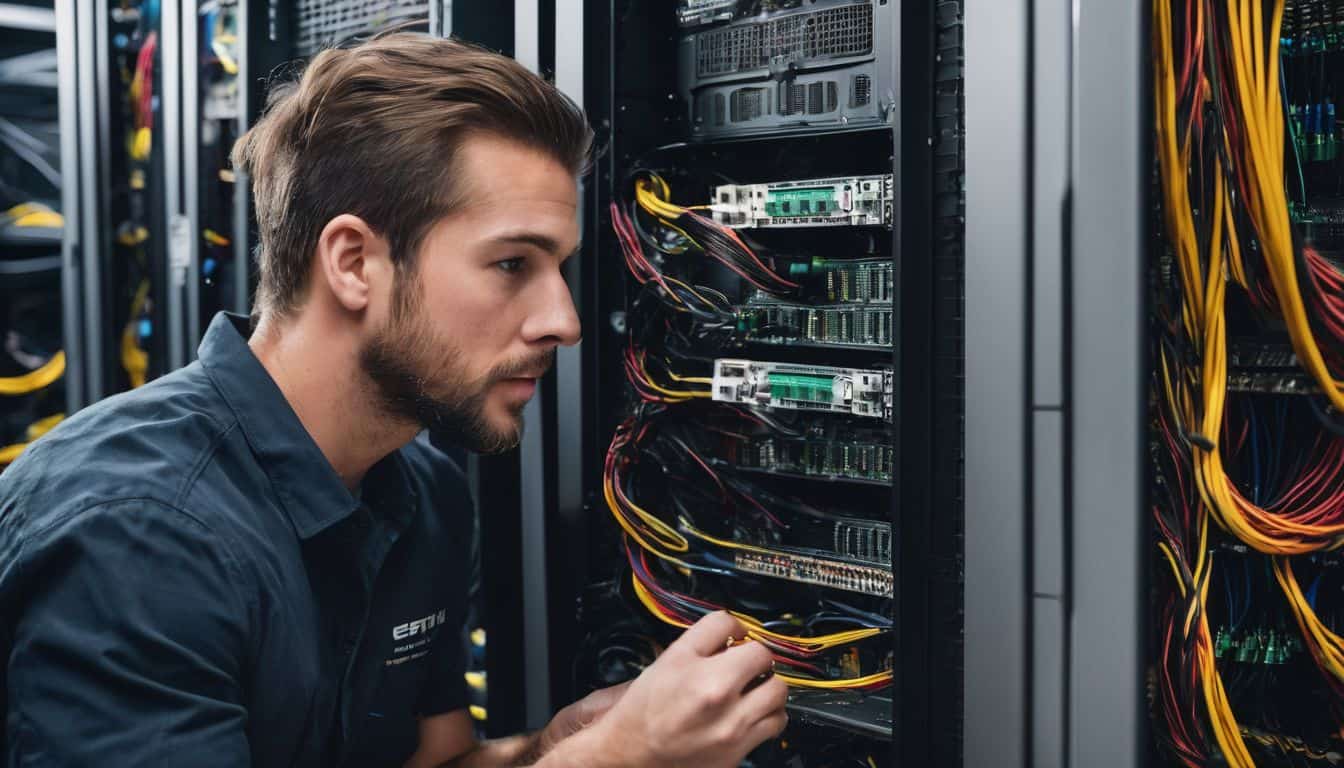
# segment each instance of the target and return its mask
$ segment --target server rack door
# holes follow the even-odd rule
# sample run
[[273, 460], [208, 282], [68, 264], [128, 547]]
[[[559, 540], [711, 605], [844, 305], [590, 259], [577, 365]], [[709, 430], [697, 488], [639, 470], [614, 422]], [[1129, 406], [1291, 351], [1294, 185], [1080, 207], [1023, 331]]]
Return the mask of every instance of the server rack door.
[[1143, 758], [1143, 579], [1144, 313], [1145, 151], [1142, 10], [1105, 3], [972, 3], [968, 6], [967, 75], [967, 400], [966, 765], [987, 761], [1009, 765], [1139, 765]]

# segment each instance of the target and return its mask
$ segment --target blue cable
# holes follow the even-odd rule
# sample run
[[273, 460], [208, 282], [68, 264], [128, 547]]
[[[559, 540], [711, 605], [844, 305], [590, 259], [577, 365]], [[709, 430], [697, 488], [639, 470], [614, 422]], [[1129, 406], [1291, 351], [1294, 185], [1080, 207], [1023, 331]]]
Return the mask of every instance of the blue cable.
[[1323, 574], [1318, 572], [1312, 583], [1308, 589], [1306, 594], [1307, 602], [1314, 612], [1315, 609], [1317, 592]]

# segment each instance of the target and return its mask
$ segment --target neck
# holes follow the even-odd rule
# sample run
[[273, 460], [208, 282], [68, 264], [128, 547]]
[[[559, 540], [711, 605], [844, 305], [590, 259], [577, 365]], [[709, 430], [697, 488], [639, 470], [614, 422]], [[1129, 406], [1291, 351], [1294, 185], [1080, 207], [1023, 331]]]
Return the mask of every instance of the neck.
[[371, 466], [415, 437], [420, 427], [387, 416], [378, 405], [370, 384], [360, 369], [357, 341], [353, 333], [331, 332], [330, 326], [300, 316], [280, 323], [264, 316], [249, 342], [249, 346], [279, 388], [304, 427], [348, 489], [356, 489]]

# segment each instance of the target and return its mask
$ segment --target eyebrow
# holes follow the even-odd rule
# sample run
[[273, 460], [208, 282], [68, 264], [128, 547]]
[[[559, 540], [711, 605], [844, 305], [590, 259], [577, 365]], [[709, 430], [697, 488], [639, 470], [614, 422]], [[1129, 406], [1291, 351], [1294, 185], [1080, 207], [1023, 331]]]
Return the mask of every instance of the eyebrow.
[[[492, 242], [499, 243], [515, 243], [532, 245], [549, 253], [556, 254], [560, 253], [560, 246], [558, 241], [544, 234], [529, 232], [520, 232], [492, 238]], [[562, 254], [566, 259], [578, 253], [583, 248], [581, 244], [574, 248], [570, 254]]]

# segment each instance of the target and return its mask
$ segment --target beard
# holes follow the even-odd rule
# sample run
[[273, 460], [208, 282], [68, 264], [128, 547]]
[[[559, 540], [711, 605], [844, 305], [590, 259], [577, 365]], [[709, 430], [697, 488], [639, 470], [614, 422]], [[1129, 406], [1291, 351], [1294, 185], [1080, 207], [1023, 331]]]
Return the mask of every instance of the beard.
[[[510, 424], [504, 427], [493, 425], [486, 414], [487, 401], [492, 387], [501, 380], [526, 375], [533, 376], [549, 368], [554, 358], [553, 351], [522, 360], [512, 361], [496, 367], [478, 379], [468, 379], [462, 371], [460, 348], [439, 337], [422, 315], [418, 302], [397, 295], [390, 319], [360, 351], [360, 367], [371, 382], [380, 406], [391, 418], [416, 424], [442, 439], [479, 453], [499, 453], [517, 447], [522, 435], [524, 403], [509, 406]], [[401, 284], [411, 282], [399, 279], [396, 292], [414, 293], [414, 289]]]

